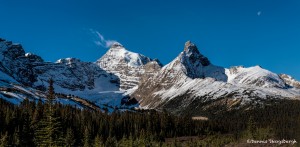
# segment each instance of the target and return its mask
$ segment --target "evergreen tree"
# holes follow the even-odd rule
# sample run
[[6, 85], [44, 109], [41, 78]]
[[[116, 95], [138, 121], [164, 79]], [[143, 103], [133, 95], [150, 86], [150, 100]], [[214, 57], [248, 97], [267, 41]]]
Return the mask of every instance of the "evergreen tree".
[[89, 129], [86, 127], [85, 126], [84, 137], [84, 142], [83, 140], [84, 144], [84, 147], [90, 147], [91, 145], [91, 137]]
[[19, 146], [20, 144], [20, 131], [19, 127], [17, 127], [14, 132], [12, 138], [13, 138], [12, 142], [13, 146]]
[[97, 134], [97, 136], [95, 138], [94, 143], [94, 147], [103, 147], [103, 138], [99, 136], [99, 134]]
[[20, 146], [26, 147], [30, 147], [34, 145], [33, 142], [33, 133], [31, 123], [30, 116], [27, 109], [25, 109], [23, 114], [22, 116], [23, 120], [23, 124], [22, 131], [19, 133], [20, 137], [19, 136], [20, 140]]
[[44, 105], [42, 101], [42, 100], [39, 99], [35, 109], [34, 109], [32, 118], [31, 122], [31, 126], [33, 130], [36, 130], [38, 126], [38, 122], [43, 118]]
[[115, 137], [111, 137], [109, 136], [106, 141], [105, 144], [106, 147], [116, 147], [117, 145], [117, 141]]
[[62, 144], [62, 139], [61, 124], [58, 116], [56, 116], [55, 112], [55, 108], [53, 107], [53, 103], [52, 103], [55, 98], [55, 95], [53, 85], [53, 81], [51, 78], [49, 81], [49, 85], [47, 97], [47, 102], [46, 106], [45, 113], [42, 119], [39, 123], [38, 126], [38, 130], [37, 128], [35, 136], [36, 138], [36, 142], [38, 146], [58, 146]]
[[248, 121], [247, 128], [248, 126], [247, 131], [248, 137], [255, 139], [256, 139], [256, 129], [257, 131], [256, 125], [254, 121], [253, 116], [250, 116]]
[[70, 128], [69, 129], [68, 127], [67, 132], [65, 139], [65, 146], [68, 147], [73, 147], [75, 144], [75, 139], [73, 130]]
[[9, 144], [8, 139], [9, 141], [8, 132], [4, 132], [6, 133], [1, 135], [0, 143], [0, 147], [7, 147]]

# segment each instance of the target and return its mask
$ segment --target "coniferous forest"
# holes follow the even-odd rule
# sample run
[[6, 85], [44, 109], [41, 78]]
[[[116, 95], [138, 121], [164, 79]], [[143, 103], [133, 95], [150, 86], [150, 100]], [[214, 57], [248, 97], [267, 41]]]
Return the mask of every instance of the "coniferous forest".
[[300, 142], [300, 101], [284, 100], [276, 102], [272, 105], [268, 105], [260, 108], [242, 111], [237, 110], [228, 112], [225, 112], [210, 116], [208, 120], [192, 120], [192, 116], [179, 116], [173, 115], [165, 111], [160, 112], [153, 110], [146, 110], [134, 112], [127, 111], [123, 112], [116, 111], [110, 114], [99, 111], [84, 109], [80, 109], [51, 102], [55, 98], [54, 90], [51, 85], [48, 90], [47, 101], [32, 102], [27, 99], [23, 101], [20, 105], [13, 105], [0, 98], [0, 146], [20, 146], [24, 147], [43, 146], [82, 146], [86, 147], [93, 146], [158, 146], [223, 146], [227, 144], [232, 144], [245, 143], [245, 139], [294, 139]]

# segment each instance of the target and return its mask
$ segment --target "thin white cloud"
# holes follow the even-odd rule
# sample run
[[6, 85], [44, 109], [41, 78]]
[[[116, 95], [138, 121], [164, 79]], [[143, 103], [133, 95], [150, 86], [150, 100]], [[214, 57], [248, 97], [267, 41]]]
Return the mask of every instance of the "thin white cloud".
[[107, 40], [105, 41], [106, 45], [105, 43], [106, 47], [109, 47], [115, 43], [119, 43], [117, 41], [113, 40]]
[[105, 39], [103, 35], [99, 32], [95, 30], [91, 29], [90, 28], [90, 32], [94, 35], [94, 40], [95, 38], [94, 43], [98, 46], [100, 46], [105, 48], [109, 48], [112, 44], [117, 43], [118, 43], [117, 41], [113, 40], [109, 40]]
[[257, 14], [259, 16], [263, 13], [260, 11], [258, 11]]

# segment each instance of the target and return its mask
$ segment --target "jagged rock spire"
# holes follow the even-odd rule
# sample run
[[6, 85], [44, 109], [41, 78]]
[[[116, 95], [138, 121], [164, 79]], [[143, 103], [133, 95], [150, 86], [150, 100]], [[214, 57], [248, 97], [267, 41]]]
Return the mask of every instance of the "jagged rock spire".
[[200, 53], [198, 49], [195, 44], [193, 44], [190, 40], [186, 42], [184, 47], [184, 51], [187, 52], [194, 52], [198, 54]]
[[184, 48], [184, 52], [191, 62], [192, 63], [197, 63], [195, 62], [200, 61], [200, 62], [203, 66], [207, 66], [211, 63], [210, 62], [207, 57], [203, 56], [199, 51], [196, 45], [191, 42], [192, 41], [187, 41], [185, 44]]

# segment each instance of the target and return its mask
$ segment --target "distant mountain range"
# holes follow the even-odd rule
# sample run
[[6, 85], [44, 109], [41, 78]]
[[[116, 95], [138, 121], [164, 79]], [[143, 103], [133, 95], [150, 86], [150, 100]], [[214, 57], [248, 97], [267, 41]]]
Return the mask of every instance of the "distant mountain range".
[[246, 68], [242, 66], [234, 66], [229, 69], [214, 65], [208, 58], [201, 54], [195, 44], [189, 41], [185, 44], [184, 49], [173, 61], [164, 66], [156, 59], [152, 59], [143, 55], [126, 50], [121, 44], [117, 43], [113, 44], [109, 50], [100, 59], [95, 62], [84, 62], [74, 58], [60, 59], [54, 63], [50, 62], [45, 62], [40, 56], [30, 53], [26, 53], [20, 44], [15, 44], [0, 38], [0, 98], [4, 99], [13, 103], [17, 104], [26, 98], [33, 100], [44, 100], [49, 78], [54, 79], [54, 87], [57, 94], [57, 102], [73, 105], [82, 108], [97, 108], [101, 109], [108, 108], [111, 112], [115, 109], [126, 110], [136, 107], [147, 109], [165, 109], [177, 114], [188, 113], [192, 115], [200, 115], [209, 110], [218, 111], [238, 109], [247, 109], [268, 104], [277, 99], [300, 99], [300, 82], [285, 74], [278, 75], [258, 66]]

